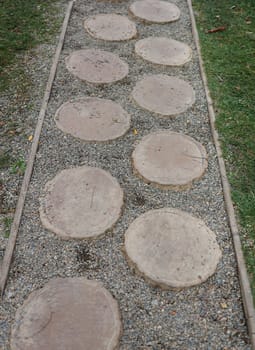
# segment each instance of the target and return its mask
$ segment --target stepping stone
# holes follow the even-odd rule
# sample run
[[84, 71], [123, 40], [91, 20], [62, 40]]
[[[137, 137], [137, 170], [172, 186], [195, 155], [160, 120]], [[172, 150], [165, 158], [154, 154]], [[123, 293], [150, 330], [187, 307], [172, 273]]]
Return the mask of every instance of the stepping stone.
[[116, 179], [112, 177], [109, 173], [101, 169], [86, 166], [61, 171], [53, 180], [47, 183], [41, 200], [40, 213], [41, 221], [46, 228], [65, 239], [78, 238], [78, 239], [87, 238], [94, 238], [104, 233], [106, 230], [111, 228], [118, 219], [121, 213], [121, 208], [123, 204], [123, 192]]
[[137, 83], [134, 89], [133, 88], [132, 96], [139, 106], [145, 109], [163, 116], [174, 116], [181, 113], [185, 111], [194, 104], [195, 100], [195, 94], [193, 89], [190, 84], [183, 80], [176, 77], [166, 75], [162, 74], [154, 75], [147, 76]]
[[189, 46], [176, 40], [170, 39], [163, 37], [149, 37], [138, 41], [135, 45], [135, 51], [137, 55], [141, 56], [145, 60], [157, 64], [171, 66], [179, 66], [184, 64], [190, 60], [192, 55], [192, 52]]
[[127, 40], [131, 39], [136, 36], [137, 32], [136, 29], [136, 25], [126, 17], [116, 14], [100, 14], [88, 18], [84, 23], [84, 26], [90, 35], [96, 38], [105, 40], [110, 41], [120, 41]]
[[155, 0], [139, 0], [131, 4], [130, 8], [130, 12], [136, 17], [148, 22], [157, 23], [165, 23], [172, 22], [178, 20], [180, 16], [180, 12], [179, 8], [175, 5], [171, 3], [165, 1]]
[[118, 138], [126, 133], [130, 126], [130, 116], [120, 105], [110, 100], [91, 97], [85, 97], [64, 103], [57, 111], [55, 116], [55, 120], [58, 128], [65, 132], [85, 141], [107, 141]]
[[86, 278], [55, 278], [46, 284], [43, 288], [32, 293], [18, 310], [12, 331], [11, 340], [11, 350], [61, 350], [65, 349], [72, 350], [114, 350], [118, 344], [121, 330], [121, 322], [117, 303], [110, 294], [99, 282], [84, 279]]
[[187, 213], [180, 210], [169, 208], [161, 208], [163, 209], [151, 210], [136, 219], [129, 227], [125, 235], [125, 247], [129, 262], [133, 266], [149, 281], [156, 285], [166, 288], [174, 288], [179, 289], [199, 284], [203, 282], [215, 272], [218, 263], [221, 257], [221, 252], [216, 240], [215, 234], [207, 227], [203, 221]]
[[132, 155], [133, 164], [136, 171], [143, 177], [146, 182], [151, 182], [158, 185], [167, 186], [167, 188], [182, 189], [189, 188], [194, 180], [201, 178], [207, 167], [207, 156], [205, 148], [198, 142], [186, 135], [170, 131], [160, 131], [146, 135], [136, 147]]
[[76, 51], [66, 58], [66, 66], [69, 71], [77, 77], [88, 82], [93, 83], [101, 84], [102, 83], [112, 83], [118, 81], [122, 79], [128, 75], [128, 65], [123, 61], [116, 55], [112, 53], [97, 49], [87, 49]]

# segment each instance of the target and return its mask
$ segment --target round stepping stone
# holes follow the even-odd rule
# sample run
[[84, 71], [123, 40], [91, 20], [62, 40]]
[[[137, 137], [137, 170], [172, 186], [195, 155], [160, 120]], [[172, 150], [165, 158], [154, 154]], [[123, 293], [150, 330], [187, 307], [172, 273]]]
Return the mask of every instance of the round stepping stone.
[[57, 111], [55, 116], [55, 120], [58, 128], [65, 132], [70, 134], [80, 139], [88, 141], [106, 141], [118, 138], [126, 133], [130, 126], [130, 116], [120, 105], [110, 100], [91, 97], [87, 97], [74, 100], [63, 104]]
[[61, 171], [53, 180], [47, 183], [41, 200], [40, 213], [41, 220], [44, 226], [51, 231], [67, 239], [72, 238], [93, 238], [104, 233], [108, 229], [110, 229], [120, 216], [123, 203], [123, 192], [116, 179], [112, 177], [109, 173], [101, 169], [85, 166]]
[[164, 209], [151, 210], [137, 218], [129, 227], [125, 235], [125, 247], [129, 262], [137, 268], [147, 279], [155, 284], [163, 287], [178, 288], [182, 288], [192, 286], [203, 282], [215, 272], [218, 263], [221, 257], [221, 252], [217, 243], [215, 234], [208, 228], [202, 220], [194, 217], [187, 213], [180, 210], [169, 208], [162, 208]]
[[137, 83], [132, 92], [132, 96], [139, 106], [145, 109], [158, 114], [165, 116], [173, 116], [181, 113], [187, 110], [195, 101], [195, 94], [193, 89], [190, 84], [183, 80], [178, 78], [161, 74], [155, 75], [147, 76]]
[[88, 18], [84, 23], [84, 26], [90, 35], [96, 38], [105, 40], [110, 41], [119, 41], [128, 40], [132, 38], [137, 35], [136, 27], [135, 23], [131, 22], [127, 17], [116, 14], [100, 14]]
[[90, 281], [83, 278], [56, 278], [47, 283], [42, 289], [33, 292], [19, 309], [12, 329], [11, 342], [11, 350], [61, 350], [65, 349], [74, 350], [114, 350], [118, 344], [121, 328], [121, 322], [117, 303], [106, 289], [99, 283], [95, 281]]
[[171, 3], [165, 1], [155, 0], [143, 0], [139, 1], [135, 1], [130, 7], [130, 12], [136, 17], [148, 22], [161, 23], [165, 23], [172, 22], [178, 20], [180, 16], [180, 12], [179, 8], [175, 5]]
[[102, 83], [112, 83], [122, 79], [128, 75], [128, 65], [123, 61], [116, 55], [112, 53], [97, 49], [87, 49], [76, 51], [66, 58], [66, 63], [67, 69], [77, 77], [88, 82], [101, 84]]
[[207, 167], [207, 156], [205, 148], [198, 142], [186, 135], [169, 131], [159, 131], [145, 136], [136, 147], [132, 155], [133, 163], [135, 169], [145, 180], [159, 185], [166, 186], [178, 189], [188, 188], [195, 179], [199, 179], [203, 174]]
[[189, 46], [176, 40], [170, 39], [163, 37], [149, 37], [138, 41], [135, 45], [135, 51], [137, 55], [141, 56], [145, 60], [157, 64], [171, 66], [179, 66], [184, 64], [190, 60], [192, 55], [192, 52]]

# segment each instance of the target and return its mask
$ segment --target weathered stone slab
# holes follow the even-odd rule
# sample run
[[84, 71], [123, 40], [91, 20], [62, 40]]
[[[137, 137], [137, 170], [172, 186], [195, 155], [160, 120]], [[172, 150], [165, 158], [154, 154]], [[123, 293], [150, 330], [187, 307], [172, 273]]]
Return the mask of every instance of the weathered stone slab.
[[160, 74], [157, 75], [152, 75], [146, 76], [136, 84], [132, 92], [132, 96], [139, 106], [145, 109], [163, 116], [174, 116], [183, 112], [193, 105], [195, 101], [195, 94], [191, 85], [185, 81], [176, 77]]
[[41, 221], [45, 227], [63, 238], [68, 239], [75, 238], [79, 239], [86, 238], [93, 238], [103, 234], [106, 230], [111, 228], [118, 219], [121, 213], [121, 208], [123, 204], [123, 192], [116, 179], [112, 177], [109, 173], [101, 169], [85, 166], [61, 171], [55, 178], [47, 183], [41, 200], [40, 213]]
[[127, 40], [131, 39], [136, 36], [137, 32], [135, 23], [129, 20], [128, 17], [119, 15], [114, 13], [112, 14], [101, 14], [90, 17], [84, 21], [84, 27], [90, 35], [96, 38], [105, 40], [110, 41], [120, 41]]
[[169, 208], [161, 208], [163, 209], [151, 210], [136, 219], [129, 227], [125, 235], [125, 248], [130, 263], [151, 282], [164, 288], [181, 288], [188, 287], [202, 283], [215, 272], [218, 263], [221, 257], [221, 252], [216, 240], [215, 234], [207, 227], [203, 221], [187, 213], [180, 210]]
[[180, 12], [179, 8], [175, 5], [171, 3], [165, 1], [157, 0], [139, 0], [131, 4], [130, 8], [130, 12], [136, 17], [148, 22], [159, 23], [165, 23], [172, 22], [178, 20], [180, 16]]
[[130, 126], [130, 116], [120, 105], [110, 100], [93, 97], [84, 97], [64, 103], [57, 111], [55, 116], [55, 120], [58, 128], [65, 132], [85, 141], [108, 141], [119, 137], [126, 133]]
[[65, 349], [72, 350], [114, 350], [118, 344], [121, 330], [121, 322], [117, 303], [110, 294], [99, 282], [86, 280], [85, 278], [56, 278], [47, 283], [43, 288], [32, 293], [19, 309], [12, 329], [11, 344], [11, 350], [61, 350]]
[[191, 48], [187, 45], [181, 42], [171, 39], [163, 37], [149, 37], [138, 41], [135, 45], [135, 51], [137, 55], [141, 56], [145, 60], [157, 64], [171, 66], [179, 66], [184, 64], [190, 60], [192, 56]]
[[144, 178], [146, 182], [151, 182], [160, 185], [176, 189], [182, 189], [190, 187], [193, 181], [200, 178], [207, 168], [207, 156], [205, 148], [198, 142], [189, 136], [179, 133], [165, 130], [152, 133], [144, 137], [136, 147], [132, 155], [133, 163], [135, 170]]
[[88, 82], [98, 84], [108, 83], [112, 83], [118, 81], [122, 79], [128, 75], [128, 64], [122, 60], [115, 54], [105, 51], [97, 49], [86, 49], [84, 50], [79, 50], [74, 52], [66, 58], [66, 66], [69, 71], [77, 77]]

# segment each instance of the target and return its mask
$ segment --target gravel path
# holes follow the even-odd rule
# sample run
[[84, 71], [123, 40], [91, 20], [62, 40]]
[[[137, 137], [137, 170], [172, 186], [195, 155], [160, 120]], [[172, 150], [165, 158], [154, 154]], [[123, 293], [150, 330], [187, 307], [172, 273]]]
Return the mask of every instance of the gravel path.
[[[134, 54], [134, 46], [137, 38], [124, 42], [106, 42], [92, 38], [83, 28], [84, 17], [101, 13], [116, 13], [127, 16], [131, 1], [115, 2], [89, 0], [85, 1], [77, 0], [71, 17], [42, 132], [33, 175], [27, 197], [13, 262], [3, 302], [0, 309], [0, 350], [9, 350], [9, 337], [16, 310], [32, 291], [44, 286], [52, 277], [74, 277], [81, 276], [100, 281], [118, 302], [122, 319], [123, 332], [119, 345], [120, 350], [221, 349], [250, 349], [241, 298], [235, 258], [225, 210], [216, 154], [210, 131], [206, 100], [199, 69], [198, 58], [192, 36], [188, 8], [185, 0], [171, 1], [181, 9], [180, 20], [170, 24], [146, 24], [135, 20], [139, 39], [151, 36], [164, 36], [187, 43], [193, 51], [192, 60], [181, 67], [158, 66], [145, 61]], [[179, 291], [170, 291], [151, 286], [130, 267], [123, 252], [124, 233], [135, 219], [149, 210], [170, 207], [185, 211], [203, 220], [216, 235], [223, 254], [215, 274], [202, 284]], [[121, 217], [113, 228], [98, 240], [63, 240], [43, 227], [39, 215], [39, 199], [46, 183], [62, 170], [83, 165], [94, 166], [106, 170], [117, 179], [124, 192], [125, 201]], [[163, 189], [144, 183], [132, 170], [131, 155], [135, 146], [145, 135], [163, 129], [167, 129], [189, 135], [204, 145], [208, 156], [208, 168], [203, 177], [189, 189], [181, 192]], [[131, 115], [131, 127], [125, 136], [107, 143], [86, 143], [64, 133], [56, 127], [54, 116], [57, 109], [69, 99], [83, 96], [100, 97], [112, 100], [120, 104]], [[195, 90], [196, 100], [192, 108], [172, 119], [157, 116], [138, 107], [130, 96], [135, 83], [147, 74], [166, 74], [179, 77], [190, 83]], [[107, 86], [88, 84], [76, 78], [66, 69], [65, 58], [74, 51], [85, 48], [97, 48], [118, 54], [129, 66], [129, 75], [123, 80]]]

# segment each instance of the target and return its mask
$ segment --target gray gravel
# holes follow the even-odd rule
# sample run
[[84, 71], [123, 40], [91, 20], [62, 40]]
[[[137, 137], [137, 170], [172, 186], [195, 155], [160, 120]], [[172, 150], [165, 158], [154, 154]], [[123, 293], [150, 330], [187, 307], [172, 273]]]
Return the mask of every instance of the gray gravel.
[[[181, 19], [175, 23], [162, 25], [155, 24], [149, 25], [136, 21], [140, 39], [149, 36], [166, 36], [188, 43], [193, 50], [193, 60], [181, 68], [162, 67], [147, 63], [134, 55], [134, 44], [136, 39], [121, 43], [110, 43], [91, 38], [83, 29], [83, 19], [88, 15], [113, 12], [125, 15], [132, 1], [114, 2], [89, 0], [85, 1], [77, 0], [70, 21], [43, 129], [31, 184], [28, 193], [15, 253], [4, 300], [0, 309], [0, 350], [9, 350], [8, 342], [11, 325], [16, 309], [32, 291], [41, 287], [51, 278], [57, 276], [81, 276], [102, 281], [104, 285], [118, 301], [123, 321], [123, 335], [120, 342], [120, 350], [217, 349], [250, 349], [241, 298], [234, 252], [225, 210], [217, 160], [208, 121], [208, 114], [205, 95], [199, 71], [198, 60], [191, 32], [191, 27], [186, 0], [171, 1], [181, 8]], [[218, 242], [223, 252], [223, 257], [214, 276], [201, 285], [180, 291], [164, 291], [149, 285], [130, 268], [123, 253], [124, 234], [130, 223], [141, 214], [150, 209], [161, 208], [165, 206], [174, 207], [188, 212], [202, 219], [216, 233]], [[123, 214], [113, 229], [108, 231], [104, 237], [96, 241], [64, 241], [42, 227], [39, 218], [39, 196], [47, 181], [51, 180], [60, 170], [80, 165], [97, 166], [108, 171], [117, 178], [125, 193], [125, 203]], [[209, 158], [208, 172], [188, 191], [178, 192], [161, 190], [145, 183], [134, 175], [131, 164], [131, 154], [135, 145], [144, 135], [160, 129], [166, 129], [186, 133], [205, 145]], [[57, 108], [68, 99], [85, 95], [109, 98], [120, 103], [130, 114], [132, 118], [130, 131], [120, 139], [107, 143], [85, 143], [63, 133], [56, 128], [53, 117]], [[137, 79], [148, 73], [163, 73], [180, 77], [191, 83], [196, 93], [196, 103], [191, 109], [172, 119], [158, 117], [139, 108], [129, 96]], [[129, 64], [130, 73], [123, 81], [107, 86], [94, 86], [81, 81], [71, 75], [65, 67], [64, 60], [73, 50], [94, 47], [104, 49], [117, 54]], [[134, 135], [133, 128], [138, 129], [138, 135]]]

